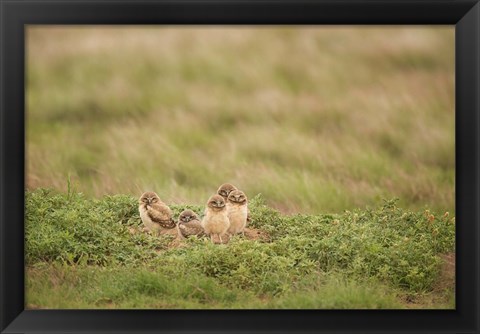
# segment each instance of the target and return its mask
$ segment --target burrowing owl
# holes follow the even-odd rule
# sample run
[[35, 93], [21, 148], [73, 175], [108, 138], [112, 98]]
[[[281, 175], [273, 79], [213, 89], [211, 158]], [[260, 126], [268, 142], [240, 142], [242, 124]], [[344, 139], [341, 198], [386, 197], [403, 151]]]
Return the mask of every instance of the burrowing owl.
[[146, 192], [139, 198], [139, 210], [141, 219], [146, 228], [150, 231], [156, 234], [160, 234], [166, 230], [173, 229], [176, 225], [172, 217], [172, 212], [170, 208], [164, 203], [161, 200], [156, 193], [152, 192]]
[[247, 223], [248, 211], [248, 201], [246, 195], [242, 191], [238, 190], [234, 190], [229, 194], [227, 204], [227, 214], [230, 222], [230, 226], [227, 233], [233, 234], [232, 235], [245, 232], [243, 231]]
[[221, 243], [223, 243], [222, 236], [225, 235], [230, 225], [230, 223], [227, 214], [226, 205], [225, 201], [221, 195], [215, 194], [209, 198], [205, 211], [205, 215], [202, 220], [202, 225], [206, 234], [210, 236], [212, 242], [214, 242], [214, 238], [215, 234], [219, 238]]
[[228, 183], [225, 183], [220, 186], [217, 191], [217, 194], [223, 197], [225, 202], [227, 202], [228, 197], [231, 192], [238, 189], [233, 185]]
[[187, 238], [194, 235], [200, 236], [204, 234], [203, 228], [197, 214], [191, 210], [187, 209], [180, 213], [177, 225], [178, 236], [183, 239], [183, 238]]
[[[224, 199], [227, 204], [228, 202], [228, 197], [231, 192], [235, 190], [239, 190], [233, 185], [228, 183], [225, 183], [220, 186], [217, 191], [217, 194], [221, 195]], [[247, 224], [251, 222], [250, 213], [248, 209], [247, 216]]]

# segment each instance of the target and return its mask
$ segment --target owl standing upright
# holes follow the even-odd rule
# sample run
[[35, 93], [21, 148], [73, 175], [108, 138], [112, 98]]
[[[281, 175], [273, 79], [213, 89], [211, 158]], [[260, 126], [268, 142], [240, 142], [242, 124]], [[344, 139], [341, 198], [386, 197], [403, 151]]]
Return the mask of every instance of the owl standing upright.
[[170, 208], [164, 203], [161, 200], [157, 194], [153, 192], [146, 192], [142, 194], [139, 200], [139, 211], [141, 219], [146, 228], [150, 231], [155, 234], [162, 234], [167, 231], [171, 229], [175, 228], [176, 224], [172, 218], [172, 212]]
[[[218, 194], [222, 196], [227, 204], [228, 204], [228, 198], [229, 194], [233, 191], [238, 190], [235, 186], [229, 183], [224, 183], [218, 188], [217, 193]], [[249, 210], [247, 210], [247, 224], [251, 222], [251, 219]]]
[[210, 236], [211, 241], [214, 242], [214, 236], [218, 236], [221, 243], [224, 243], [222, 238], [227, 232], [230, 225], [227, 213], [225, 201], [221, 195], [215, 194], [209, 198], [206, 207], [205, 211], [205, 215], [202, 220], [201, 224], [204, 229], [205, 233]]
[[227, 233], [234, 235], [234, 234], [243, 233], [246, 225], [249, 212], [248, 211], [248, 200], [246, 196], [242, 191], [238, 190], [234, 190], [229, 194], [227, 204], [227, 214], [230, 222], [230, 226]]

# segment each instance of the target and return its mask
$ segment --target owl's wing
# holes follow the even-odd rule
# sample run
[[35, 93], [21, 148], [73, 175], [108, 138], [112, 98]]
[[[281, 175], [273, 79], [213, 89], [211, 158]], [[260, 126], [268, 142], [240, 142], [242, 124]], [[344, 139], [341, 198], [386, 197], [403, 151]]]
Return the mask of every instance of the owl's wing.
[[251, 220], [250, 211], [248, 207], [247, 208], [247, 224], [251, 222]]
[[160, 224], [161, 227], [166, 228], [173, 228], [176, 226], [175, 222], [171, 217], [171, 210], [167, 207], [162, 207], [164, 206], [158, 208], [148, 207], [148, 209], [147, 213], [152, 222]]
[[196, 220], [183, 224], [179, 224], [179, 228], [183, 236], [200, 235], [201, 235], [205, 232], [200, 224], [200, 221]]

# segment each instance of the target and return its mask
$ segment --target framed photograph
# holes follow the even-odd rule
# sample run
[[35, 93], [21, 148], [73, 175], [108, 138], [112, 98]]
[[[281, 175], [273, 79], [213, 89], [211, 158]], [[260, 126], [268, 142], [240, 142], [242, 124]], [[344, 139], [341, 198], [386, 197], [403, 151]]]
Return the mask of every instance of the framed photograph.
[[1, 2], [1, 299], [0, 326], [2, 333], [51, 332], [315, 332], [478, 333], [479, 245], [480, 4], [476, 1], [202, 1], [6, 1]]

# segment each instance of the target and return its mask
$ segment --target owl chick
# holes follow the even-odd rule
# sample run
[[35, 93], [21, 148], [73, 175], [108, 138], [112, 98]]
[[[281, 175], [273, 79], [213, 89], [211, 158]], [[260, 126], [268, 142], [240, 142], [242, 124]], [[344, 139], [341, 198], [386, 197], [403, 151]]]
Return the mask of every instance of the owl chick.
[[206, 234], [210, 235], [211, 241], [214, 242], [213, 235], [217, 235], [221, 243], [223, 243], [222, 236], [225, 235], [230, 225], [230, 223], [227, 214], [226, 205], [225, 201], [221, 195], [215, 194], [209, 198], [206, 206], [205, 215], [203, 218], [201, 223], [203, 227]]
[[228, 183], [225, 183], [220, 186], [217, 191], [217, 194], [223, 197], [225, 202], [227, 203], [227, 201], [229, 194], [233, 191], [238, 189], [233, 185]]
[[234, 234], [243, 233], [246, 225], [249, 212], [248, 211], [248, 201], [246, 196], [241, 190], [235, 190], [230, 193], [228, 197], [228, 201], [226, 205], [227, 209], [227, 214], [230, 222], [230, 226], [227, 233], [234, 235]]
[[156, 193], [152, 192], [146, 192], [139, 198], [139, 211], [141, 219], [146, 228], [150, 231], [156, 234], [160, 234], [165, 231], [174, 228], [176, 225], [172, 217], [172, 212], [170, 208], [164, 203], [161, 200]]
[[204, 230], [197, 214], [191, 210], [187, 209], [180, 213], [177, 225], [178, 236], [182, 239], [187, 238], [194, 235], [198, 236], [202, 236], [204, 234]]
[[[221, 195], [224, 199], [227, 204], [228, 204], [228, 197], [231, 192], [235, 190], [238, 190], [234, 185], [227, 183], [223, 184], [222, 184], [217, 191], [217, 194]], [[250, 213], [248, 210], [247, 215], [247, 224], [251, 222]]]

